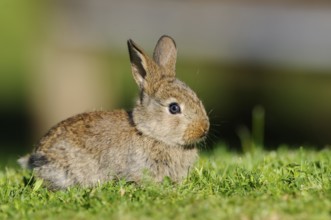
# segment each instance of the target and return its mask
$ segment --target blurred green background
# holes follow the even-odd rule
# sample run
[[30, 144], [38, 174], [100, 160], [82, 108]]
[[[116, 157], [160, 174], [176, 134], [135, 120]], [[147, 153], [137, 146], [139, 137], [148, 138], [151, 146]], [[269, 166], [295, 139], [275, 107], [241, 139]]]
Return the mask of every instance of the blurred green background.
[[331, 143], [331, 12], [327, 3], [296, 1], [292, 4], [257, 1], [178, 1], [157, 1], [141, 0], [137, 1], [39, 0], [26, 1], [20, 0], [1, 0], [0, 5], [0, 116], [1, 125], [0, 136], [0, 148], [1, 158], [11, 155], [18, 156], [32, 149], [42, 135], [54, 124], [74, 114], [98, 109], [131, 108], [138, 93], [131, 75], [125, 40], [132, 38], [150, 54], [158, 38], [164, 34], [171, 35], [176, 41], [179, 49], [177, 68], [177, 76], [191, 86], [204, 102], [212, 123], [208, 147], [220, 142], [226, 143], [231, 148], [238, 149], [241, 145], [240, 139], [243, 129], [249, 131], [252, 126], [252, 110], [259, 105], [265, 113], [263, 134], [265, 147], [274, 148], [282, 144], [288, 144], [293, 146], [310, 145], [316, 147], [325, 147]]

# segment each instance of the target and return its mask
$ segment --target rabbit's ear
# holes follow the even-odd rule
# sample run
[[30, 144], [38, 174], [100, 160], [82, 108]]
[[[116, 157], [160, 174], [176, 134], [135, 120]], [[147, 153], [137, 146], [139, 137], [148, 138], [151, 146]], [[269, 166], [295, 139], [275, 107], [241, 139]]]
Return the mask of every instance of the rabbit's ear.
[[134, 41], [130, 39], [130, 40], [127, 41], [129, 52], [130, 59], [132, 70], [133, 75], [136, 82], [141, 89], [143, 89], [146, 80], [145, 80], [148, 70], [148, 58], [147, 56], [142, 49], [138, 47]]
[[159, 65], [167, 69], [166, 73], [163, 73], [175, 77], [175, 70], [177, 55], [177, 50], [175, 41], [169, 36], [163, 35], [158, 41], [154, 50], [154, 54], [153, 55], [154, 61]]

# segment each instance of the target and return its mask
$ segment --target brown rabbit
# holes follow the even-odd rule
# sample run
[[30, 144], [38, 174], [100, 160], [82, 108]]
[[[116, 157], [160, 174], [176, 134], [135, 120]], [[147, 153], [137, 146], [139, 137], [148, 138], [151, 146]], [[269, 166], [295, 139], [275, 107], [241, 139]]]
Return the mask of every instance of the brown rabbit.
[[79, 114], [63, 121], [52, 128], [40, 141], [33, 153], [19, 159], [19, 163], [24, 167], [32, 169], [37, 177], [44, 179], [46, 186], [52, 189], [62, 189], [73, 185], [90, 186], [116, 179], [139, 182], [146, 174], [156, 181], [162, 181], [164, 177], [168, 176], [174, 181], [179, 181], [187, 176], [188, 172], [198, 157], [197, 150], [194, 145], [205, 137], [209, 129], [209, 120], [203, 105], [197, 96], [187, 85], [175, 78], [175, 68], [177, 52], [176, 45], [173, 39], [168, 36], [162, 36], [159, 40], [154, 51], [153, 59], [147, 56], [145, 52], [132, 41], [127, 40], [133, 76], [140, 89], [140, 97], [132, 111], [121, 110], [109, 111], [98, 111]]

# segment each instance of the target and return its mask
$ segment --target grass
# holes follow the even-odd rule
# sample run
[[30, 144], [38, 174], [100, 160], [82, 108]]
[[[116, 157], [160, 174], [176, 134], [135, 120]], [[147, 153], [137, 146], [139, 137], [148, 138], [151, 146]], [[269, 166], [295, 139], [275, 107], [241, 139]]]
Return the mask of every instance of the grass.
[[72, 188], [66, 191], [53, 192], [41, 187], [41, 180], [31, 181], [31, 173], [21, 170], [16, 167], [0, 167], [0, 219], [133, 219], [331, 219], [331, 149], [326, 149], [319, 151], [305, 149], [289, 150], [285, 148], [281, 148], [276, 151], [269, 151], [257, 150], [252, 153], [241, 154], [230, 151], [223, 147], [218, 147], [214, 151], [202, 154], [196, 168], [192, 170], [188, 178], [182, 184], [173, 184], [166, 179], [162, 184], [145, 183], [140, 186], [123, 182], [112, 182], [90, 189]]

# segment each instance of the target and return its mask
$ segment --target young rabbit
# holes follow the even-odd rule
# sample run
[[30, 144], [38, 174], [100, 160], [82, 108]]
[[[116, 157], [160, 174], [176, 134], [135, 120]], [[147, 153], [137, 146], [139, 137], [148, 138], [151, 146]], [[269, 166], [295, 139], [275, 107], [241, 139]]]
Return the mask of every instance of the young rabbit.
[[203, 105], [197, 96], [187, 85], [175, 78], [175, 68], [177, 52], [176, 45], [173, 39], [168, 36], [161, 36], [154, 50], [153, 59], [147, 56], [145, 52], [131, 40], [127, 41], [133, 76], [140, 89], [140, 96], [132, 111], [121, 110], [109, 111], [98, 111], [79, 114], [63, 121], [52, 128], [40, 141], [33, 153], [18, 160], [22, 167], [33, 169], [36, 176], [43, 179], [49, 189], [62, 189], [75, 185], [86, 186], [88, 187], [114, 179], [125, 179], [129, 181], [139, 182], [146, 174], [157, 182], [162, 181], [167, 175], [173, 181], [179, 181], [185, 177], [198, 157], [197, 150], [194, 145], [205, 137], [209, 129], [209, 120]]

